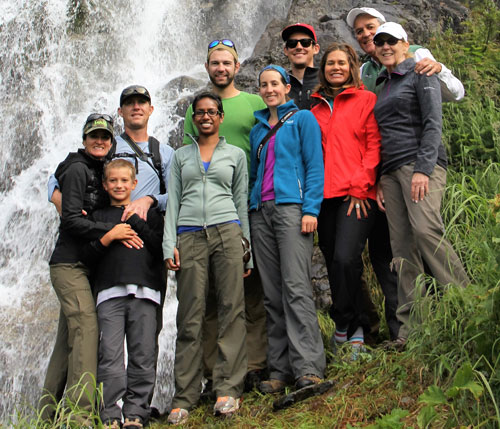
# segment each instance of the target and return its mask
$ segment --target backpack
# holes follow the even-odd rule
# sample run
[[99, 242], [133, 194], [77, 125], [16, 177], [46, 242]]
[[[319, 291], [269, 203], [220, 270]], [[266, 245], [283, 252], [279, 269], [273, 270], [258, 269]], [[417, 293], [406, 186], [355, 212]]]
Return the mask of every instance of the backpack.
[[[138, 165], [137, 158], [149, 165], [158, 176], [160, 183], [160, 194], [164, 194], [166, 192], [166, 188], [162, 172], [162, 167], [160, 151], [160, 142], [155, 138], [149, 135], [148, 142], [148, 153], [144, 153], [133, 140], [124, 132], [121, 136], [129, 145], [133, 152], [134, 153], [116, 153], [117, 141], [113, 138], [112, 146], [108, 154], [108, 159], [123, 158], [134, 158], [136, 171], [138, 171]], [[151, 157], [152, 163], [150, 160]]]

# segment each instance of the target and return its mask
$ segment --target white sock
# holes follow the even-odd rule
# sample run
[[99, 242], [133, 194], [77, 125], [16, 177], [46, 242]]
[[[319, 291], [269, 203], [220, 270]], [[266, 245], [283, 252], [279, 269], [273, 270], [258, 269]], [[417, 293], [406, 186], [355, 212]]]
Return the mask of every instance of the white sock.
[[363, 329], [360, 325], [349, 339], [348, 341], [354, 345], [363, 345], [364, 343], [364, 334]]

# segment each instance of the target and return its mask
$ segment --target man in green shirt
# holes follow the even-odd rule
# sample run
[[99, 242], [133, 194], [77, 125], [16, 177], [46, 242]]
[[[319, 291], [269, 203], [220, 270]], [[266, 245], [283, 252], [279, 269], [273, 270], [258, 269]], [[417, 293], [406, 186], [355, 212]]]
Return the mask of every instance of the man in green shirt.
[[[253, 112], [267, 107], [260, 96], [241, 91], [235, 87], [234, 78], [240, 67], [238, 56], [234, 43], [228, 39], [212, 41], [208, 47], [207, 61], [205, 66], [212, 85], [212, 91], [221, 97], [225, 114], [224, 122], [220, 124], [219, 134], [225, 137], [227, 142], [242, 149], [247, 156], [248, 170], [250, 172], [250, 149], [249, 134], [256, 122]], [[266, 332], [266, 315], [263, 303], [263, 293], [259, 273], [254, 269], [249, 277], [245, 278], [244, 284], [245, 294], [245, 306], [247, 337], [248, 372], [245, 386], [248, 391], [260, 382], [266, 367], [267, 337]], [[217, 323], [215, 297], [212, 287], [210, 289], [207, 304], [204, 332], [204, 360], [207, 378], [211, 380], [211, 373], [215, 362], [216, 348]], [[197, 135], [197, 130], [194, 126], [192, 119], [192, 110], [191, 106], [187, 109], [184, 125], [184, 145], [193, 142], [187, 134]]]

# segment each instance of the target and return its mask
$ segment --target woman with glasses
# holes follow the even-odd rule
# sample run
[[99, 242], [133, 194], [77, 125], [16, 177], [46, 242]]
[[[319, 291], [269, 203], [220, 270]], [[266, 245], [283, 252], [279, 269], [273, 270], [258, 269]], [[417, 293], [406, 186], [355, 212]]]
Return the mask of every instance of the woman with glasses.
[[[55, 174], [62, 193], [62, 214], [58, 240], [49, 262], [51, 281], [61, 306], [57, 337], [44, 384], [44, 396], [41, 402], [44, 417], [51, 419], [66, 387], [67, 394], [71, 401], [86, 410], [91, 410], [94, 404], [95, 377], [97, 362], [98, 329], [95, 304], [88, 278], [88, 269], [81, 261], [81, 249], [83, 244], [90, 240], [99, 238], [112, 228], [113, 224], [95, 222], [88, 216], [96, 209], [109, 205], [109, 199], [102, 187], [102, 175], [105, 158], [111, 148], [113, 135], [113, 122], [110, 116], [103, 114], [92, 114], [87, 119], [83, 128], [83, 144], [84, 148], [70, 154], [58, 167]], [[123, 239], [133, 240], [136, 236], [133, 230], [129, 227], [124, 229]], [[60, 377], [61, 370], [67, 372], [66, 377]]]
[[444, 228], [440, 213], [441, 203], [446, 183], [447, 156], [441, 138], [442, 121], [440, 84], [437, 77], [414, 73], [415, 61], [408, 53], [409, 45], [406, 31], [398, 23], [388, 22], [379, 27], [374, 37], [377, 58], [386, 68], [376, 80], [382, 85], [375, 108], [375, 115], [381, 134], [381, 192], [376, 196], [380, 209], [386, 211], [390, 232], [394, 266], [399, 275], [398, 290], [398, 317], [402, 324], [396, 345], [404, 347], [409, 331], [409, 318], [416, 291], [417, 276], [424, 273], [423, 260], [439, 283], [465, 286], [469, 280], [459, 259], [449, 242], [444, 237]]
[[320, 84], [312, 97], [320, 101], [312, 110], [321, 128], [325, 173], [324, 196], [318, 221], [319, 246], [325, 258], [333, 301], [329, 314], [335, 322], [336, 330], [331, 342], [332, 346], [347, 342], [352, 346], [355, 357], [364, 344], [364, 331], [371, 326], [364, 310], [362, 287], [363, 262], [362, 253], [375, 220], [376, 200], [376, 175], [380, 157], [380, 136], [373, 112], [376, 96], [371, 92], [364, 90], [359, 74], [359, 64], [357, 55], [352, 47], [346, 44], [334, 43], [328, 47], [321, 60], [319, 74]]
[[289, 384], [301, 388], [321, 382], [325, 366], [324, 350], [316, 313], [311, 284], [311, 263], [313, 247], [313, 238], [323, 194], [323, 166], [321, 150], [321, 132], [313, 115], [308, 110], [298, 110], [293, 101], [287, 101], [287, 95], [290, 91], [290, 81], [287, 73], [281, 66], [269, 65], [259, 73], [259, 92], [268, 108], [254, 112], [258, 122], [251, 131], [250, 215], [254, 250], [264, 290], [264, 303], [267, 314], [268, 356], [269, 379], [261, 382], [258, 388], [265, 393], [282, 392]]
[[169, 182], [169, 198], [165, 220], [163, 251], [167, 268], [176, 272], [178, 305], [175, 368], [175, 393], [168, 422], [172, 424], [180, 424], [188, 419], [189, 413], [199, 400], [203, 373], [202, 362], [202, 330], [210, 275], [213, 279], [217, 303], [218, 325], [216, 362], [213, 371], [213, 389], [218, 397], [213, 410], [215, 415], [230, 415], [238, 410], [247, 368], [245, 341], [246, 337], [243, 286], [243, 278], [249, 275], [252, 267], [250, 259], [244, 268], [242, 238], [250, 239], [247, 210], [247, 189], [248, 179], [245, 154], [241, 149], [228, 144], [219, 134], [219, 127], [225, 118], [221, 98], [209, 91], [197, 95], [192, 103], [193, 121], [200, 136], [192, 138], [192, 144], [179, 148], [174, 155]]

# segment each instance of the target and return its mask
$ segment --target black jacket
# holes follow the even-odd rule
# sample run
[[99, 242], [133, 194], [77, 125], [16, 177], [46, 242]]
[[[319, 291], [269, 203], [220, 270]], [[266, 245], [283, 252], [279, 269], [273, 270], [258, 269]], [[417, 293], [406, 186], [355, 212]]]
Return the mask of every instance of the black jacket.
[[[126, 221], [138, 234], [144, 242], [144, 248], [138, 249], [125, 247], [121, 242], [116, 241], [111, 243], [108, 247], [104, 247], [98, 239], [87, 244], [83, 250], [83, 261], [91, 269], [93, 286], [98, 292], [114, 286], [132, 284], [143, 286], [160, 291], [164, 286], [162, 242], [163, 232], [163, 217], [157, 208], [153, 208], [148, 211], [146, 222], [134, 214]], [[121, 223], [121, 218], [124, 209], [120, 207], [107, 207], [100, 210], [95, 211], [92, 216], [95, 221], [103, 223], [110, 223], [114, 225]]]
[[305, 109], [310, 110], [313, 106], [319, 102], [319, 99], [311, 98], [312, 93], [319, 82], [318, 75], [318, 68], [310, 67], [305, 68], [304, 77], [302, 83], [289, 72], [291, 86], [291, 90], [289, 94], [289, 97], [294, 100], [295, 104], [301, 109]]
[[[102, 187], [102, 175], [104, 162], [90, 157], [82, 148], [78, 152], [70, 153], [64, 161], [60, 163], [56, 171], [55, 175], [59, 183], [62, 195], [62, 217], [59, 229], [59, 236], [49, 264], [62, 263], [75, 263], [81, 260], [80, 251], [81, 246], [90, 240], [99, 238], [112, 228], [113, 224], [93, 221], [89, 216], [94, 210], [109, 205], [109, 199]], [[86, 211], [88, 215], [84, 217], [82, 210]]]

